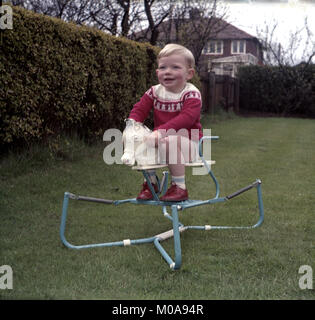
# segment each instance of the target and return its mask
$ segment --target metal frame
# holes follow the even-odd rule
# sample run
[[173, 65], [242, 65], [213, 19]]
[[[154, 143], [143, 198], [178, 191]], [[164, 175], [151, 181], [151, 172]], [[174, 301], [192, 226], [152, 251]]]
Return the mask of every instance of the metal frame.
[[[76, 195], [65, 191], [64, 196], [60, 229], [60, 237], [63, 244], [67, 247], [73, 249], [80, 249], [100, 247], [123, 246], [134, 245], [148, 243], [153, 243], [162, 256], [169, 265], [171, 269], [175, 270], [181, 268], [182, 260], [180, 233], [190, 229], [203, 230], [228, 229], [251, 229], [259, 227], [263, 222], [264, 218], [264, 214], [261, 185], [261, 180], [258, 179], [253, 183], [227, 196], [223, 197], [219, 196], [220, 190], [218, 182], [202, 154], [202, 142], [206, 139], [218, 139], [218, 137], [208, 136], [203, 136], [199, 142], [199, 151], [200, 157], [208, 173], [215, 185], [215, 197], [207, 200], [189, 200], [178, 202], [165, 202], [159, 200], [159, 195], [165, 193], [167, 186], [168, 176], [168, 172], [163, 172], [163, 179], [161, 184], [158, 180], [160, 193], [156, 193], [150, 181], [148, 174], [146, 170], [141, 170], [146, 180], [153, 195], [154, 199], [145, 201], [134, 198], [121, 200], [110, 200]], [[162, 206], [163, 215], [172, 222], [172, 229], [160, 234], [147, 238], [131, 240], [127, 239], [121, 241], [89, 244], [79, 245], [74, 245], [66, 240], [65, 235], [66, 224], [69, 199], [73, 200], [93, 202], [110, 205], [135, 204]], [[249, 190], [256, 187], [258, 200], [259, 218], [257, 223], [251, 226], [212, 226], [208, 225], [200, 226], [184, 226], [179, 220], [178, 212], [194, 207], [228, 201]], [[165, 250], [161, 244], [161, 242], [172, 237], [174, 238], [174, 261], [171, 257]], [[167, 207], [171, 207], [171, 215], [167, 211]]]

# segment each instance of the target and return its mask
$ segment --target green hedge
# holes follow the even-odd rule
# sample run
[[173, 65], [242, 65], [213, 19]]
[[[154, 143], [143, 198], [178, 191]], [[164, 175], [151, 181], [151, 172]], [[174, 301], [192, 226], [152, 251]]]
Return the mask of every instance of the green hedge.
[[[34, 142], [45, 141], [50, 137], [57, 137], [62, 134], [78, 133], [80, 137], [91, 139], [100, 139], [106, 129], [115, 127], [120, 129], [124, 128], [124, 120], [128, 115], [133, 105], [150, 86], [157, 83], [156, 72], [156, 58], [160, 49], [150, 45], [108, 35], [101, 31], [90, 27], [82, 27], [17, 7], [13, 7], [13, 30], [4, 30], [0, 50], [0, 147], [28, 145]], [[200, 84], [198, 76], [192, 81], [200, 88]]]
[[306, 67], [302, 63], [301, 65], [290, 67], [245, 66], [240, 68], [239, 72], [240, 84], [240, 111], [245, 112], [250, 111], [266, 113], [274, 113], [282, 115], [298, 115], [310, 117], [315, 117], [315, 65], [309, 65]]
[[13, 6], [13, 29], [3, 31], [0, 52], [0, 146], [29, 144], [35, 141], [42, 141], [48, 137], [75, 131], [82, 136], [90, 138], [100, 137], [108, 127], [122, 128], [124, 119], [128, 114], [132, 106], [149, 87], [156, 82], [155, 70], [156, 66], [156, 56], [159, 49], [146, 44], [141, 44], [124, 39], [113, 37], [93, 28], [81, 27]]

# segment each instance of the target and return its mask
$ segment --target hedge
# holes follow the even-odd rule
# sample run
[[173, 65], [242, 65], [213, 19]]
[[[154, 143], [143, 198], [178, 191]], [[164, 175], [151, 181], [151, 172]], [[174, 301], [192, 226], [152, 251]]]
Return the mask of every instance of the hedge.
[[156, 58], [160, 49], [150, 45], [108, 35], [99, 30], [84, 26], [79, 26], [13, 6], [13, 30], [4, 30], [0, 50], [0, 146], [31, 144], [35, 141], [44, 141], [48, 137], [75, 132], [88, 139], [100, 138], [106, 129], [113, 127], [123, 129], [124, 121], [134, 104], [150, 86], [157, 83], [156, 74]]
[[239, 71], [240, 85], [240, 112], [252, 112], [273, 113], [283, 115], [296, 115], [310, 117], [315, 117], [315, 65], [309, 65], [302, 64], [293, 67], [285, 66], [274, 67], [266, 66], [247, 66], [241, 67]]
[[155, 80], [155, 62], [158, 49], [145, 44], [140, 44], [123, 39], [112, 37], [98, 30], [86, 27], [81, 27], [53, 18], [31, 12], [17, 7], [13, 7], [13, 30], [4, 30], [3, 35], [3, 44], [0, 50], [0, 77], [1, 81], [0, 94], [0, 140], [2, 144], [30, 143], [35, 140], [40, 140], [52, 135], [75, 130], [87, 137], [101, 136], [107, 127], [121, 127], [124, 119], [132, 105]]

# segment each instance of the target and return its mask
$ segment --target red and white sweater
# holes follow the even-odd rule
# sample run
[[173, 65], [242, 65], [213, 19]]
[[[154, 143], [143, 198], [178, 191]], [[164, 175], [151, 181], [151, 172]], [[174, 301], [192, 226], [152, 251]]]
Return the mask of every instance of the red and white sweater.
[[177, 131], [181, 129], [187, 129], [189, 133], [189, 137], [191, 138], [192, 129], [194, 129], [193, 139], [195, 139], [195, 132], [199, 129], [199, 140], [202, 136], [202, 127], [200, 121], [200, 116], [202, 103], [200, 91], [191, 83], [187, 83], [183, 90], [179, 93], [173, 93], [166, 90], [165, 87], [160, 84], [151, 87], [133, 107], [128, 118], [134, 119], [135, 121], [142, 122], [147, 118], [151, 109], [154, 108], [154, 130], [165, 130], [174, 129]]

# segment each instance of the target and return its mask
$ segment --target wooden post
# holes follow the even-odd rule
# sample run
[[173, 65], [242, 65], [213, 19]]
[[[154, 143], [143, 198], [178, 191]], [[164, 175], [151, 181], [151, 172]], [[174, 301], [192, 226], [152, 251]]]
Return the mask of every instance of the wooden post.
[[235, 78], [235, 82], [234, 95], [234, 111], [235, 113], [239, 113], [239, 102], [240, 86], [240, 82], [239, 78]]
[[215, 107], [216, 91], [216, 84], [215, 73], [213, 72], [209, 72], [209, 85], [208, 89], [209, 95], [209, 109], [211, 109], [211, 114], [213, 115]]
[[225, 101], [225, 103], [224, 107], [227, 112], [229, 108], [229, 76], [225, 75], [223, 77], [223, 97]]

